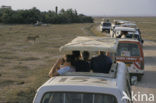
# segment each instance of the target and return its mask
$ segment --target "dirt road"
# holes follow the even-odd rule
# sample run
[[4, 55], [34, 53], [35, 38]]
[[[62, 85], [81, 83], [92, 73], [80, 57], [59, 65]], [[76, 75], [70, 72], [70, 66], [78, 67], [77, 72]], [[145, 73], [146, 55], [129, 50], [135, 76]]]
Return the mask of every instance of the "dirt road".
[[137, 103], [156, 103], [156, 47], [156, 43], [151, 41], [145, 40], [144, 44], [144, 48], [145, 64], [145, 72], [141, 82], [138, 82], [135, 86], [131, 87], [133, 88], [132, 90], [136, 93], [141, 95], [142, 94], [148, 94], [148, 98], [150, 94], [153, 94], [155, 97], [155, 99], [154, 97], [155, 101], [153, 102], [146, 102], [145, 99], [147, 98], [144, 98], [144, 101], [140, 102], [139, 102], [138, 101], [133, 103]]

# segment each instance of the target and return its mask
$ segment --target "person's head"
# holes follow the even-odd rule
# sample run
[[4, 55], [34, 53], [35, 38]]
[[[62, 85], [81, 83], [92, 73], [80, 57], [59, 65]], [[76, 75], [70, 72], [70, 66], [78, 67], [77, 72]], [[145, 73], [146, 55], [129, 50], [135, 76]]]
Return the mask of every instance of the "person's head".
[[126, 31], [121, 31], [121, 35], [125, 35], [129, 33]]
[[84, 60], [88, 60], [90, 55], [88, 51], [84, 51], [82, 54], [82, 56]]
[[121, 38], [126, 38], [126, 35], [121, 35]]
[[99, 55], [104, 55], [107, 54], [103, 51], [99, 51]]
[[74, 59], [73, 55], [65, 55], [65, 58], [64, 58], [66, 62], [72, 62]]
[[79, 59], [80, 57], [80, 51], [72, 51], [72, 55], [76, 58], [74, 59]]

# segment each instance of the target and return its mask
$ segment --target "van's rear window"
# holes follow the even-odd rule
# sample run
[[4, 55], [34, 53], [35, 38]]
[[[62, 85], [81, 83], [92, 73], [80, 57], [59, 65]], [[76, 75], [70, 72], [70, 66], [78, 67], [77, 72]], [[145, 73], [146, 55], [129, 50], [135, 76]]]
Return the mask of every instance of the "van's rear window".
[[107, 27], [111, 26], [111, 23], [103, 23], [103, 26], [109, 26]]
[[140, 51], [138, 45], [133, 43], [120, 43], [118, 47], [117, 54], [117, 56], [129, 56], [127, 57], [132, 56], [140, 56]]
[[117, 103], [116, 97], [112, 95], [104, 94], [98, 94], [88, 93], [84, 93], [68, 92], [48, 92], [47, 94], [46, 92], [42, 99], [41, 103]]

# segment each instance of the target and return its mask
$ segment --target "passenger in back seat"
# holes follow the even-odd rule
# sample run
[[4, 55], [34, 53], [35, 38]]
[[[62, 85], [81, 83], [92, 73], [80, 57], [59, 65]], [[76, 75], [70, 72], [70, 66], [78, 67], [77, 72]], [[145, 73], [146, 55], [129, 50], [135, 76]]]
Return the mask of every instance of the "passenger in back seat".
[[58, 75], [62, 75], [67, 72], [74, 72], [75, 70], [73, 63], [74, 59], [73, 55], [66, 55], [64, 59], [64, 61], [60, 59], [59, 59], [55, 65], [53, 66], [49, 73], [49, 77], [58, 76]]
[[128, 33], [127, 31], [121, 31], [121, 33], [118, 37], [117, 35], [117, 38], [126, 38]]
[[89, 53], [86, 51], [83, 52], [82, 55], [83, 58], [81, 58], [80, 51], [73, 51], [73, 54], [75, 57], [74, 65], [76, 69], [76, 72], [90, 72], [90, 66], [88, 61], [89, 59]]
[[91, 70], [92, 68], [93, 72], [102, 73], [109, 73], [112, 63], [112, 59], [110, 57], [106, 56], [104, 52], [100, 51], [100, 55], [91, 59]]

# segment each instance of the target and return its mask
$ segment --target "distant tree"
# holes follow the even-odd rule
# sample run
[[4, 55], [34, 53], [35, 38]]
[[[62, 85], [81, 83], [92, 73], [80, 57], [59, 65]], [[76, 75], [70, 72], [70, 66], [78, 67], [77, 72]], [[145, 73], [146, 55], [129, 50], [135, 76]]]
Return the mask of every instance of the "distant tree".
[[0, 9], [0, 21], [4, 23], [7, 23], [12, 22], [12, 16], [13, 12], [12, 9], [8, 8], [4, 8]]
[[76, 10], [68, 9], [67, 10], [61, 9], [58, 13], [58, 8], [56, 5], [55, 11], [51, 11], [43, 12], [40, 11], [36, 8], [35, 7], [31, 9], [25, 10], [13, 10], [10, 8], [0, 8], [0, 21], [1, 23], [5, 23], [14, 24], [12, 23], [19, 24], [29, 24], [36, 23], [36, 21], [40, 21], [42, 22], [55, 24], [68, 23], [78, 23], [93, 22], [93, 18], [91, 17], [86, 16], [82, 14], [78, 14]]
[[58, 7], [56, 5], [55, 10], [56, 14], [58, 14]]

